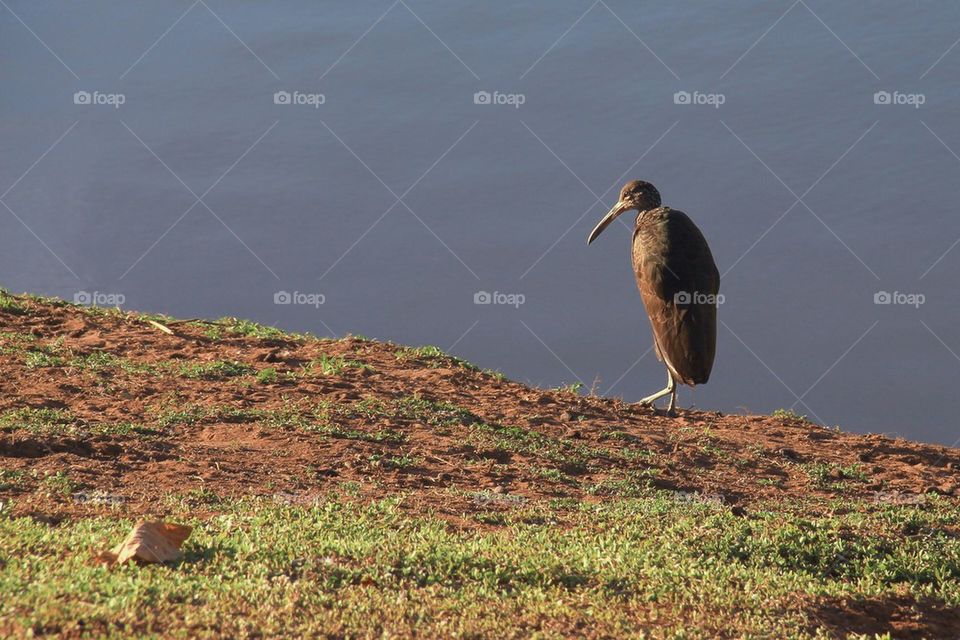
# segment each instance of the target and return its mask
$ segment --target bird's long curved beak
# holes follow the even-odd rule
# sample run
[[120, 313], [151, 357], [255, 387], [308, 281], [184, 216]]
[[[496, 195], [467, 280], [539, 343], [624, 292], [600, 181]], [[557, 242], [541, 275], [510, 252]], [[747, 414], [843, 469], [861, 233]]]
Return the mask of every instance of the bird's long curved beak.
[[600, 221], [593, 229], [588, 237], [587, 243], [590, 244], [620, 215], [631, 208], [630, 204], [621, 200], [616, 203], [611, 209]]

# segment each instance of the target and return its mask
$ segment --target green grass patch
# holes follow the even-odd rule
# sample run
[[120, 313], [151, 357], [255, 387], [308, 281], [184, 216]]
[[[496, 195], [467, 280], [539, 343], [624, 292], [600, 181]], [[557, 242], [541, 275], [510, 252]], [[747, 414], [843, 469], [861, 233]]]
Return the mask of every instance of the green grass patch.
[[560, 470], [555, 468], [541, 467], [535, 467], [531, 467], [531, 471], [536, 475], [547, 480], [571, 485], [576, 487], [579, 483], [574, 479]]
[[248, 337], [279, 340], [300, 340], [302, 336], [285, 332], [277, 328], [264, 325], [247, 320], [232, 318], [223, 318], [218, 321], [218, 325], [222, 326], [225, 331], [229, 333]]
[[256, 377], [257, 382], [261, 384], [275, 384], [278, 380], [278, 375], [275, 368], [265, 368], [257, 372]]
[[480, 369], [471, 363], [467, 361], [448, 354], [438, 347], [431, 345], [416, 347], [400, 347], [395, 352], [395, 356], [398, 362], [403, 363], [418, 361], [425, 362], [430, 368], [451, 367], [457, 367], [473, 371], [479, 371]]
[[497, 381], [502, 382], [506, 380], [506, 377], [504, 373], [498, 370], [490, 369], [484, 369], [483, 373], [491, 377]]
[[151, 408], [150, 412], [158, 428], [165, 430], [179, 426], [191, 427], [198, 424], [222, 422], [231, 423], [257, 423], [266, 428], [324, 432], [329, 428], [328, 404], [322, 402], [311, 405], [295, 403], [276, 409], [238, 407], [230, 405], [206, 405], [169, 401]]
[[790, 409], [778, 408], [771, 415], [775, 417], [791, 421], [808, 422], [807, 415], [802, 415]]
[[372, 466], [387, 469], [405, 469], [415, 467], [424, 461], [420, 458], [409, 454], [395, 455], [374, 454], [368, 457], [368, 461]]
[[36, 435], [45, 437], [56, 436], [112, 436], [151, 435], [151, 431], [136, 423], [124, 421], [112, 423], [95, 423], [80, 419], [70, 411], [61, 409], [25, 407], [6, 411], [0, 415], [0, 431], [25, 430]]
[[349, 369], [363, 369], [374, 372], [374, 368], [367, 364], [356, 360], [347, 359], [339, 356], [322, 355], [321, 357], [310, 361], [304, 367], [304, 373], [308, 374], [317, 372], [325, 376], [334, 376], [339, 375]]
[[868, 475], [863, 465], [855, 464], [844, 466], [832, 463], [814, 462], [800, 465], [813, 484], [819, 487], [838, 491], [844, 489], [847, 481], [864, 482], [868, 480]]
[[583, 384], [579, 382], [559, 386], [553, 390], [560, 393], [567, 393], [575, 395], [580, 395], [581, 390], [585, 387]]
[[68, 474], [62, 471], [58, 471], [47, 475], [40, 481], [40, 490], [49, 495], [65, 497], [72, 495], [81, 486], [70, 478]]
[[64, 359], [61, 357], [42, 350], [31, 350], [26, 353], [25, 362], [26, 366], [31, 369], [38, 368], [58, 367], [64, 365]]
[[16, 489], [22, 488], [25, 483], [27, 474], [23, 470], [5, 469], [0, 469], [0, 491]]
[[[951, 607], [960, 606], [960, 541], [946, 531], [960, 523], [957, 507], [938, 502], [926, 508], [886, 507], [811, 518], [785, 511], [759, 511], [753, 519], [739, 518], [720, 506], [656, 496], [586, 505], [565, 504], [559, 512], [548, 506], [499, 504], [500, 509], [476, 514], [488, 528], [472, 532], [436, 519], [407, 517], [394, 500], [362, 505], [332, 500], [313, 506], [283, 505], [267, 500], [228, 501], [212, 495], [186, 495], [171, 504], [171, 518], [195, 526], [181, 561], [168, 566], [126, 566], [109, 569], [90, 562], [94, 551], [111, 547], [125, 536], [133, 521], [107, 517], [67, 520], [54, 526], [37, 519], [0, 517], [0, 590], [0, 633], [13, 636], [42, 633], [136, 636], [304, 637], [333, 636], [511, 637], [548, 627], [553, 635], [638, 636], [655, 627], [658, 637], [750, 637], [811, 638], [809, 603], [820, 597], [860, 600], [911, 596]], [[200, 503], [220, 514], [195, 520], [189, 513]], [[908, 523], [922, 532], [917, 536], [896, 535]]]
[[337, 407], [338, 415], [343, 417], [358, 418], [368, 421], [375, 421], [384, 419], [418, 421], [432, 426], [447, 427], [458, 425], [471, 425], [480, 419], [467, 410], [449, 402], [430, 400], [418, 394], [401, 396], [393, 399], [366, 398], [348, 407]]
[[38, 435], [65, 434], [79, 431], [78, 421], [71, 412], [66, 410], [47, 408], [34, 408], [26, 407], [8, 411], [0, 415], [0, 430], [25, 430]]
[[246, 375], [253, 372], [254, 368], [249, 365], [235, 361], [218, 360], [209, 362], [193, 363], [184, 364], [179, 367], [179, 374], [184, 377], [194, 379], [217, 380]]
[[26, 348], [24, 362], [28, 368], [37, 368], [56, 367], [63, 366], [69, 353], [63, 346], [64, 339], [62, 336], [46, 344], [38, 344], [34, 343]]
[[0, 313], [5, 313], [13, 315], [25, 315], [29, 313], [28, 308], [17, 298], [9, 294], [5, 291], [0, 290]]

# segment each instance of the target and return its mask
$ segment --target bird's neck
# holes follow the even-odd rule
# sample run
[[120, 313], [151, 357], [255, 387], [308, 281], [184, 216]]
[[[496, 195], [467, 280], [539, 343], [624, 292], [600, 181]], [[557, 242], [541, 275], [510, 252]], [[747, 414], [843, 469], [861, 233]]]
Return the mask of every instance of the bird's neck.
[[644, 218], [651, 212], [655, 210], [661, 208], [659, 206], [640, 210], [639, 209], [635, 221], [635, 226], [639, 227], [645, 222]]

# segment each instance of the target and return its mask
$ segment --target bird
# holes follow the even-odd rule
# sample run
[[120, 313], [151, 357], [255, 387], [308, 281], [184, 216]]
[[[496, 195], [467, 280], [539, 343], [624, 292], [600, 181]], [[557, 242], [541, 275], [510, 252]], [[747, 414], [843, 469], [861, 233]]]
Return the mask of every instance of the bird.
[[668, 416], [676, 416], [677, 383], [692, 386], [708, 382], [716, 353], [716, 328], [720, 278], [711, 250], [702, 232], [684, 212], [662, 205], [660, 193], [650, 182], [634, 180], [623, 185], [617, 202], [592, 230], [587, 241], [588, 246], [616, 219], [626, 211], [637, 210], [632, 242], [632, 265], [636, 281], [652, 330], [656, 356], [667, 368], [667, 387], [640, 400], [640, 406], [655, 407], [655, 401], [669, 394]]

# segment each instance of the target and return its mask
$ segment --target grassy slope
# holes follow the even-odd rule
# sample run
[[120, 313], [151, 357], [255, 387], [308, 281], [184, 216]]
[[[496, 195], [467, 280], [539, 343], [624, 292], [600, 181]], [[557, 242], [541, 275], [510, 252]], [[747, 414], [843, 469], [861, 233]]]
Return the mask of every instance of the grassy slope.
[[[891, 503], [878, 502], [860, 468], [791, 451], [782, 476], [756, 478], [771, 454], [741, 451], [723, 439], [722, 423], [706, 427], [632, 414], [604, 400], [551, 396], [568, 421], [609, 434], [594, 441], [552, 435], [542, 393], [477, 372], [436, 352], [340, 341], [308, 342], [300, 348], [321, 350], [294, 368], [250, 358], [223, 336], [239, 332], [248, 351], [264, 340], [288, 340], [271, 330], [233, 321], [191, 327], [219, 359], [145, 358], [123, 345], [81, 343], [96, 326], [102, 335], [133, 331], [130, 317], [0, 294], [2, 373], [24, 395], [48, 378], [69, 389], [54, 407], [6, 398], [0, 412], [0, 501], [0, 634], [212, 636], [393, 635], [524, 637], [649, 635], [653, 637], [834, 637], [860, 631], [881, 637], [951, 637], [960, 626], [960, 508], [955, 497], [930, 493]], [[140, 461], [123, 458], [127, 450], [177, 450], [161, 464], [188, 464], [194, 437], [209, 437], [223, 428], [236, 435], [257, 429], [285, 434], [272, 475], [252, 475], [244, 485], [225, 472], [198, 483], [185, 475], [158, 484], [158, 495], [124, 494]], [[93, 554], [121, 539], [140, 512], [194, 525], [184, 560], [171, 566], [105, 568], [92, 562]], [[464, 455], [450, 480], [435, 488], [429, 450], [416, 447], [421, 428], [430, 438], [475, 439], [476, 451], [524, 453], [521, 461], [498, 464]], [[280, 460], [306, 444], [313, 459], [336, 444], [336, 458], [361, 451], [332, 481], [302, 486], [298, 466], [283, 467]], [[704, 494], [678, 492], [650, 480], [670, 476], [678, 486], [719, 481], [688, 467], [694, 460], [727, 479], [730, 496], [746, 483], [754, 487], [741, 508]], [[446, 375], [492, 402], [463, 408], [470, 398], [427, 399], [413, 391], [421, 374], [436, 388]], [[131, 410], [124, 389], [147, 378], [151, 387], [176, 386], [181, 395]], [[528, 392], [538, 413], [532, 421], [503, 409], [497, 385], [512, 397]], [[328, 386], [310, 392], [329, 399], [303, 406], [295, 395], [315, 374]], [[669, 434], [682, 428], [694, 430], [686, 440], [642, 440], [660, 428]], [[790, 424], [799, 433], [835, 438], [811, 426]], [[289, 401], [272, 406], [264, 389], [274, 388]], [[231, 405], [228, 397], [249, 394], [261, 403]], [[106, 449], [100, 457], [82, 448], [87, 442]], [[215, 387], [226, 396], [200, 403]], [[351, 397], [347, 384], [374, 395]], [[98, 399], [120, 396], [119, 409]], [[496, 466], [497, 485], [482, 474]], [[691, 460], [675, 450], [697, 447]], [[214, 460], [217, 450], [205, 449], [198, 456]], [[98, 420], [88, 400], [110, 418]], [[79, 317], [84, 331], [67, 331]], [[46, 326], [37, 318], [63, 315]], [[258, 449], [247, 461], [272, 454]]]

